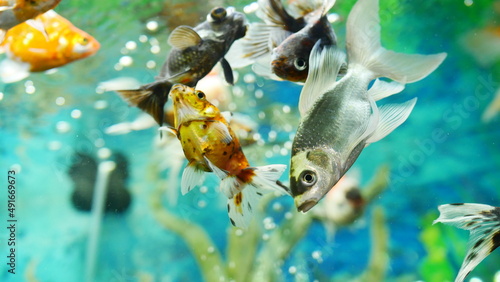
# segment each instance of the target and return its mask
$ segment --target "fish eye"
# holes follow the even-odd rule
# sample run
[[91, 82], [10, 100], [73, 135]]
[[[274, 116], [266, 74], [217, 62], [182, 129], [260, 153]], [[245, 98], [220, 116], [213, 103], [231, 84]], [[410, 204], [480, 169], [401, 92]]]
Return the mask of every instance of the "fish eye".
[[79, 41], [81, 42], [78, 42], [82, 45], [86, 45], [90, 42], [89, 41], [86, 37], [81, 37]]
[[199, 91], [196, 92], [198, 98], [200, 99], [204, 99], [205, 98], [205, 94], [203, 92]]
[[307, 63], [305, 59], [301, 58], [298, 58], [294, 60], [294, 65], [297, 70], [301, 71], [305, 69], [306, 69], [307, 65]]
[[227, 13], [226, 9], [222, 7], [217, 7], [219, 8], [215, 8], [212, 10], [210, 15], [213, 21], [218, 22], [225, 18], [227, 14]]
[[304, 186], [311, 186], [315, 184], [317, 180], [317, 178], [316, 173], [312, 171], [306, 170], [301, 173], [300, 180]]

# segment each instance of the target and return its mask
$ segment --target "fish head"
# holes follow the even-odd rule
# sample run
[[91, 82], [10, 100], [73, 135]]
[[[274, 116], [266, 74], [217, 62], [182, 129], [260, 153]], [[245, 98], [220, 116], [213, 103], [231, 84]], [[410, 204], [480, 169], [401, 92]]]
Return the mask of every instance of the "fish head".
[[180, 84], [175, 84], [170, 90], [169, 94], [172, 99], [174, 108], [174, 123], [176, 128], [184, 122], [197, 119], [212, 119], [218, 117], [221, 111], [207, 100], [205, 95], [202, 91]]
[[214, 7], [211, 11], [207, 16], [207, 22], [208, 26], [204, 28], [211, 30], [219, 40], [224, 40], [229, 47], [234, 41], [241, 38], [245, 36], [247, 29], [248, 24], [246, 18], [244, 14], [236, 11], [233, 7], [228, 7], [227, 9], [222, 7]]
[[324, 148], [318, 148], [301, 151], [293, 155], [291, 159], [290, 172], [290, 185], [291, 193], [294, 199], [297, 209], [302, 212], [306, 212], [316, 205], [330, 190], [341, 178], [341, 171], [340, 158], [333, 150]]
[[83, 31], [76, 28], [72, 32], [67, 34], [67, 38], [66, 38], [69, 42], [70, 52], [68, 56], [68, 60], [72, 61], [85, 58], [95, 54], [100, 48], [100, 44], [95, 38]]
[[272, 71], [278, 76], [286, 80], [297, 82], [304, 82], [307, 78], [309, 66], [309, 56], [313, 47], [316, 42], [305, 34], [301, 34], [297, 33], [290, 36], [277, 47], [273, 49], [271, 61]]

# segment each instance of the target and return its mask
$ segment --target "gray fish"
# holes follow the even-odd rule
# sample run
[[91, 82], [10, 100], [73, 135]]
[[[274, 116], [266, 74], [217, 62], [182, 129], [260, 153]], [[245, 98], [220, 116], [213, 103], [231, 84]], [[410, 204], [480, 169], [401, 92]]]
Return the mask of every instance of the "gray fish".
[[[445, 53], [433, 55], [408, 55], [386, 50], [380, 44], [380, 32], [378, 10], [378, 0], [359, 0], [350, 12], [347, 22], [347, 50], [350, 61], [346, 75], [337, 81], [337, 77], [345, 56], [340, 50], [332, 46], [325, 46], [320, 52], [319, 41], [311, 51], [309, 74], [300, 96], [299, 108], [302, 118], [293, 142], [290, 175], [291, 192], [299, 211], [306, 212], [314, 206], [340, 179], [356, 160], [364, 147], [383, 138], [404, 122], [411, 112], [416, 102], [416, 98], [401, 104], [389, 104], [378, 108], [375, 101], [402, 91], [404, 84], [422, 79], [436, 69], [446, 57]], [[377, 80], [368, 91], [369, 82], [378, 77], [387, 77], [395, 81], [391, 83]]]
[[500, 246], [500, 208], [482, 204], [462, 203], [456, 204], [439, 205], [440, 216], [433, 222], [434, 224], [439, 222], [457, 227], [466, 230], [470, 230], [470, 236], [468, 244], [469, 248], [455, 281], [456, 282], [462, 282], [468, 274], [486, 257], [497, 248]]
[[206, 21], [193, 28], [188, 26], [180, 26], [173, 30], [169, 37], [168, 42], [172, 48], [155, 82], [144, 85], [135, 90], [122, 90], [116, 91], [131, 104], [138, 107], [151, 115], [160, 125], [164, 123], [165, 114], [163, 108], [168, 99], [168, 94], [173, 84], [179, 83], [192, 87], [196, 86], [197, 82], [207, 75], [218, 62], [220, 62], [227, 82], [233, 84], [233, 75], [231, 67], [224, 57], [235, 40], [246, 36], [247, 24], [244, 14], [237, 12], [231, 7], [226, 9], [222, 7], [216, 7], [208, 14]]

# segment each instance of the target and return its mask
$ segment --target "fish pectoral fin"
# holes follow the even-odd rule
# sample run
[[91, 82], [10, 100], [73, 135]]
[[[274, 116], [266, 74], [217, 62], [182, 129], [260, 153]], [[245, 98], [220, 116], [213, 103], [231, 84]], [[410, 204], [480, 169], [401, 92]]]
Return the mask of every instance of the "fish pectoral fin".
[[222, 117], [223, 116], [227, 123], [230, 123], [233, 117], [233, 113], [229, 111], [224, 111], [222, 112], [221, 113]]
[[44, 36], [47, 42], [49, 41], [49, 37], [44, 25], [44, 24], [41, 20], [31, 19], [29, 20], [27, 20], [26, 23], [35, 29], [41, 32]]
[[0, 79], [5, 83], [11, 83], [19, 81], [29, 76], [30, 72], [29, 71], [31, 67], [29, 63], [15, 61], [9, 58], [6, 58], [0, 62]]
[[463, 229], [470, 230], [470, 235], [468, 243], [469, 248], [463, 262], [455, 281], [463, 281], [468, 274], [487, 256], [498, 247], [498, 239], [500, 235], [500, 228], [498, 224], [500, 221], [500, 208], [482, 204], [474, 204], [465, 203], [461, 204], [448, 204], [439, 206], [440, 215], [433, 223], [439, 222], [457, 227]]
[[334, 46], [326, 46], [321, 49], [320, 45], [322, 40], [318, 40], [315, 44], [311, 52], [309, 60], [309, 65], [308, 77], [301, 92], [299, 100], [299, 110], [302, 117], [304, 117], [307, 112], [314, 104], [318, 99], [322, 97], [324, 93], [334, 88], [336, 84], [336, 79], [340, 71], [341, 66], [345, 63], [345, 54], [339, 49]]
[[198, 33], [191, 27], [182, 25], [174, 29], [170, 35], [168, 39], [168, 44], [175, 48], [182, 50], [192, 46], [196, 46], [202, 42], [202, 39]]
[[367, 144], [376, 142], [380, 140], [389, 134], [404, 122], [408, 117], [412, 111], [418, 98], [414, 98], [404, 103], [398, 104], [390, 104], [384, 105], [379, 108], [380, 114], [379, 123], [378, 121], [377, 127], [373, 133], [366, 141]]
[[158, 131], [163, 132], [167, 132], [172, 134], [176, 136], [178, 135], [178, 131], [174, 128], [170, 126], [162, 126], [158, 128]]
[[222, 122], [213, 122], [210, 126], [210, 134], [214, 134], [216, 139], [219, 140], [225, 144], [230, 144], [233, 140], [233, 139], [229, 131], [229, 129], [227, 125]]
[[394, 81], [390, 82], [384, 81], [377, 78], [374, 83], [368, 91], [368, 95], [375, 101], [378, 101], [382, 99], [401, 92], [405, 88], [405, 84]]
[[273, 191], [277, 192], [281, 194], [286, 194], [291, 195], [291, 192], [288, 187], [287, 187], [279, 181], [279, 179], [288, 166], [280, 164], [276, 164], [274, 165], [270, 165], [251, 168], [246, 168], [253, 170], [254, 174], [250, 183], [253, 187], [259, 188], [259, 191], [265, 192], [269, 192]]
[[130, 104], [139, 108], [152, 116], [160, 126], [163, 124], [165, 115], [164, 110], [164, 106], [168, 99], [168, 95], [172, 85], [168, 80], [162, 80], [141, 86], [139, 89], [129, 90], [115, 90], [119, 95]]
[[232, 225], [239, 228], [246, 229], [250, 223], [253, 215], [253, 208], [256, 207], [261, 196], [261, 194], [253, 187], [247, 187], [232, 198], [228, 200], [228, 214]]
[[234, 85], [234, 80], [233, 71], [228, 61], [224, 58], [223, 57], [220, 61], [221, 65], [223, 69], [225, 79], [228, 84], [233, 85]]
[[198, 168], [196, 164], [196, 162], [192, 161], [186, 167], [183, 172], [181, 182], [181, 191], [182, 195], [185, 195], [195, 187], [201, 185], [202, 182], [203, 184], [204, 178], [204, 171]]

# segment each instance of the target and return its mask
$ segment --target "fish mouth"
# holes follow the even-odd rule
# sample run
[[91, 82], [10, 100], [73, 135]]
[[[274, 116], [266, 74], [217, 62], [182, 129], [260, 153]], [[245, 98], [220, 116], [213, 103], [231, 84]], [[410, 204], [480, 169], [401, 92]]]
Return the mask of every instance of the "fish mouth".
[[297, 207], [298, 211], [305, 213], [315, 206], [318, 202], [319, 201], [313, 200], [309, 200], [304, 202]]

